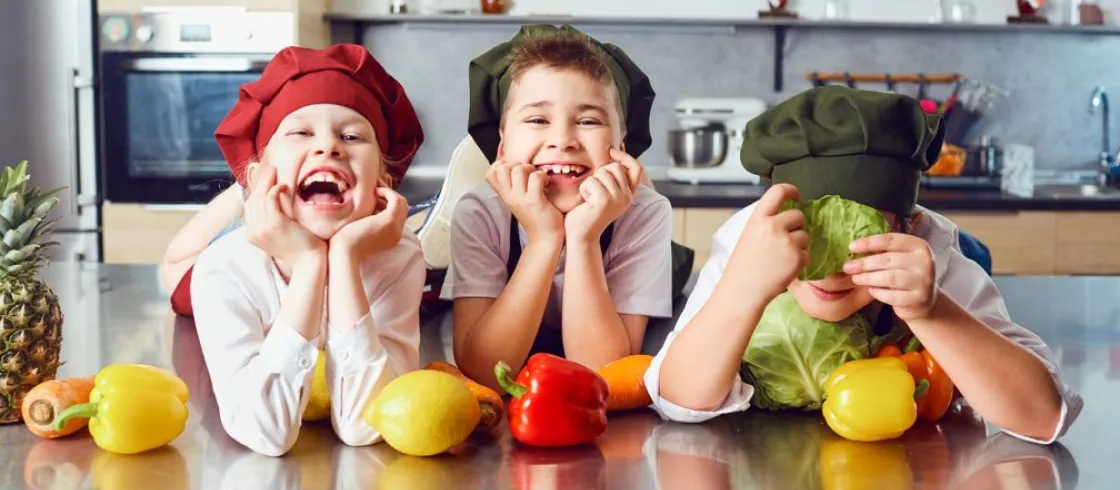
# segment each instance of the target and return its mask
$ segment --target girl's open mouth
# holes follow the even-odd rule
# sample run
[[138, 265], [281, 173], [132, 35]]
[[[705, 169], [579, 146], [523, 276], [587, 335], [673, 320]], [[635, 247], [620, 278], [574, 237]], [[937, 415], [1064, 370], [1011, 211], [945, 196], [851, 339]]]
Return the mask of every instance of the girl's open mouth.
[[582, 164], [570, 163], [556, 163], [554, 164], [540, 164], [536, 166], [539, 170], [545, 171], [548, 176], [550, 185], [579, 185], [586, 176], [590, 174], [590, 168]]
[[806, 282], [810, 289], [817, 298], [823, 301], [836, 301], [845, 297], [851, 293], [853, 289], [851, 288], [840, 290], [829, 290], [823, 289], [811, 283]]
[[311, 173], [300, 183], [298, 195], [300, 200], [317, 210], [332, 210], [340, 208], [350, 201], [351, 187], [345, 176], [338, 172], [330, 169], [321, 169]]

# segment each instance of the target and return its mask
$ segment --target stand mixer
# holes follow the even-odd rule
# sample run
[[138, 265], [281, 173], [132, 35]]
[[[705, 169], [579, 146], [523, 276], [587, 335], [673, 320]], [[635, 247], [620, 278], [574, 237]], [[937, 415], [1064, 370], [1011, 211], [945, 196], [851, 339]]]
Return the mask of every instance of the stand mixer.
[[675, 104], [675, 113], [681, 129], [670, 130], [667, 147], [671, 158], [671, 165], [667, 170], [667, 176], [671, 181], [693, 184], [758, 184], [760, 179], [743, 168], [740, 162], [739, 155], [743, 140], [743, 132], [748, 121], [766, 111], [765, 101], [755, 98], [683, 98]]

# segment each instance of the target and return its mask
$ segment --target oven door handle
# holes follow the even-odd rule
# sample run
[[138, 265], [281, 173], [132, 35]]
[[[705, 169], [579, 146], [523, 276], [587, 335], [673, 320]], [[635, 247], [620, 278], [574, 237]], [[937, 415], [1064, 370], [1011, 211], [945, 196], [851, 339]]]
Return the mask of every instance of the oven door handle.
[[265, 59], [212, 57], [188, 58], [170, 58], [140, 58], [131, 60], [125, 63], [127, 69], [137, 72], [249, 72], [262, 70], [269, 61]]

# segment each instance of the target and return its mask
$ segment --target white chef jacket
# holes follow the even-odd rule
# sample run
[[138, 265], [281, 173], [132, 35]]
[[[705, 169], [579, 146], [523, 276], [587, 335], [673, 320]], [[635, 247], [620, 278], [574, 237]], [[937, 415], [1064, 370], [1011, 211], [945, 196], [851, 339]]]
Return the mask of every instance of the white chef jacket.
[[425, 279], [425, 268], [418, 239], [407, 229], [397, 246], [369, 258], [361, 265], [361, 274], [371, 311], [354, 325], [330, 325], [324, 312], [320, 336], [309, 342], [278, 316], [287, 287], [270, 256], [248, 242], [242, 227], [216, 240], [196, 260], [191, 286], [195, 321], [200, 345], [211, 379], [223, 426], [230, 437], [256, 452], [271, 456], [284, 455], [295, 443], [309, 398], [312, 376], [321, 345], [325, 348], [327, 381], [330, 394], [332, 427], [343, 443], [356, 446], [377, 443], [381, 435], [362, 419], [362, 409], [392, 378], [419, 368], [419, 307]]
[[[992, 280], [979, 265], [964, 256], [960, 250], [957, 226], [945, 217], [919, 206], [918, 210], [924, 215], [915, 228], [914, 233], [928, 242], [932, 250], [936, 272], [936, 280], [942, 292], [957, 302], [979, 320], [1002, 335], [1026, 348], [1041, 360], [1053, 378], [1062, 400], [1059, 427], [1049, 439], [1040, 440], [1006, 431], [1015, 437], [1040, 444], [1050, 444], [1066, 432], [1083, 408], [1083, 398], [1064, 383], [1048, 346], [1035, 334], [1011, 321], [1001, 296]], [[660, 371], [669, 348], [679, 331], [685, 327], [707, 301], [719, 280], [756, 204], [751, 204], [734, 215], [719, 228], [713, 236], [712, 253], [700, 272], [696, 285], [692, 291], [673, 331], [668, 336], [644, 377], [645, 384], [653, 401], [652, 407], [665, 418], [680, 422], [701, 422], [723, 414], [747, 410], [754, 391], [754, 387], [746, 383], [736, 374], [736, 382], [720, 406], [712, 411], [697, 411], [678, 406], [660, 397], [659, 391]]]

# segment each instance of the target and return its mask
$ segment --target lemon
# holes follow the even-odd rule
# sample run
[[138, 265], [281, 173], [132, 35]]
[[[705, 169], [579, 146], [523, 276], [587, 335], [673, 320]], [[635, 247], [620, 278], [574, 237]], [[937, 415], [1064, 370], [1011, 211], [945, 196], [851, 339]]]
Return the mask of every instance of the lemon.
[[322, 350], [320, 350], [315, 366], [308, 405], [304, 412], [302, 419], [305, 421], [314, 421], [326, 419], [330, 416], [330, 398], [327, 383], [325, 370], [326, 364], [326, 353]]
[[481, 416], [479, 404], [464, 383], [451, 374], [432, 370], [416, 370], [398, 377], [390, 382], [366, 408], [363, 413], [364, 420], [380, 432], [384, 440], [393, 448], [402, 453], [415, 456], [429, 456], [441, 453], [465, 440], [477, 425]]

